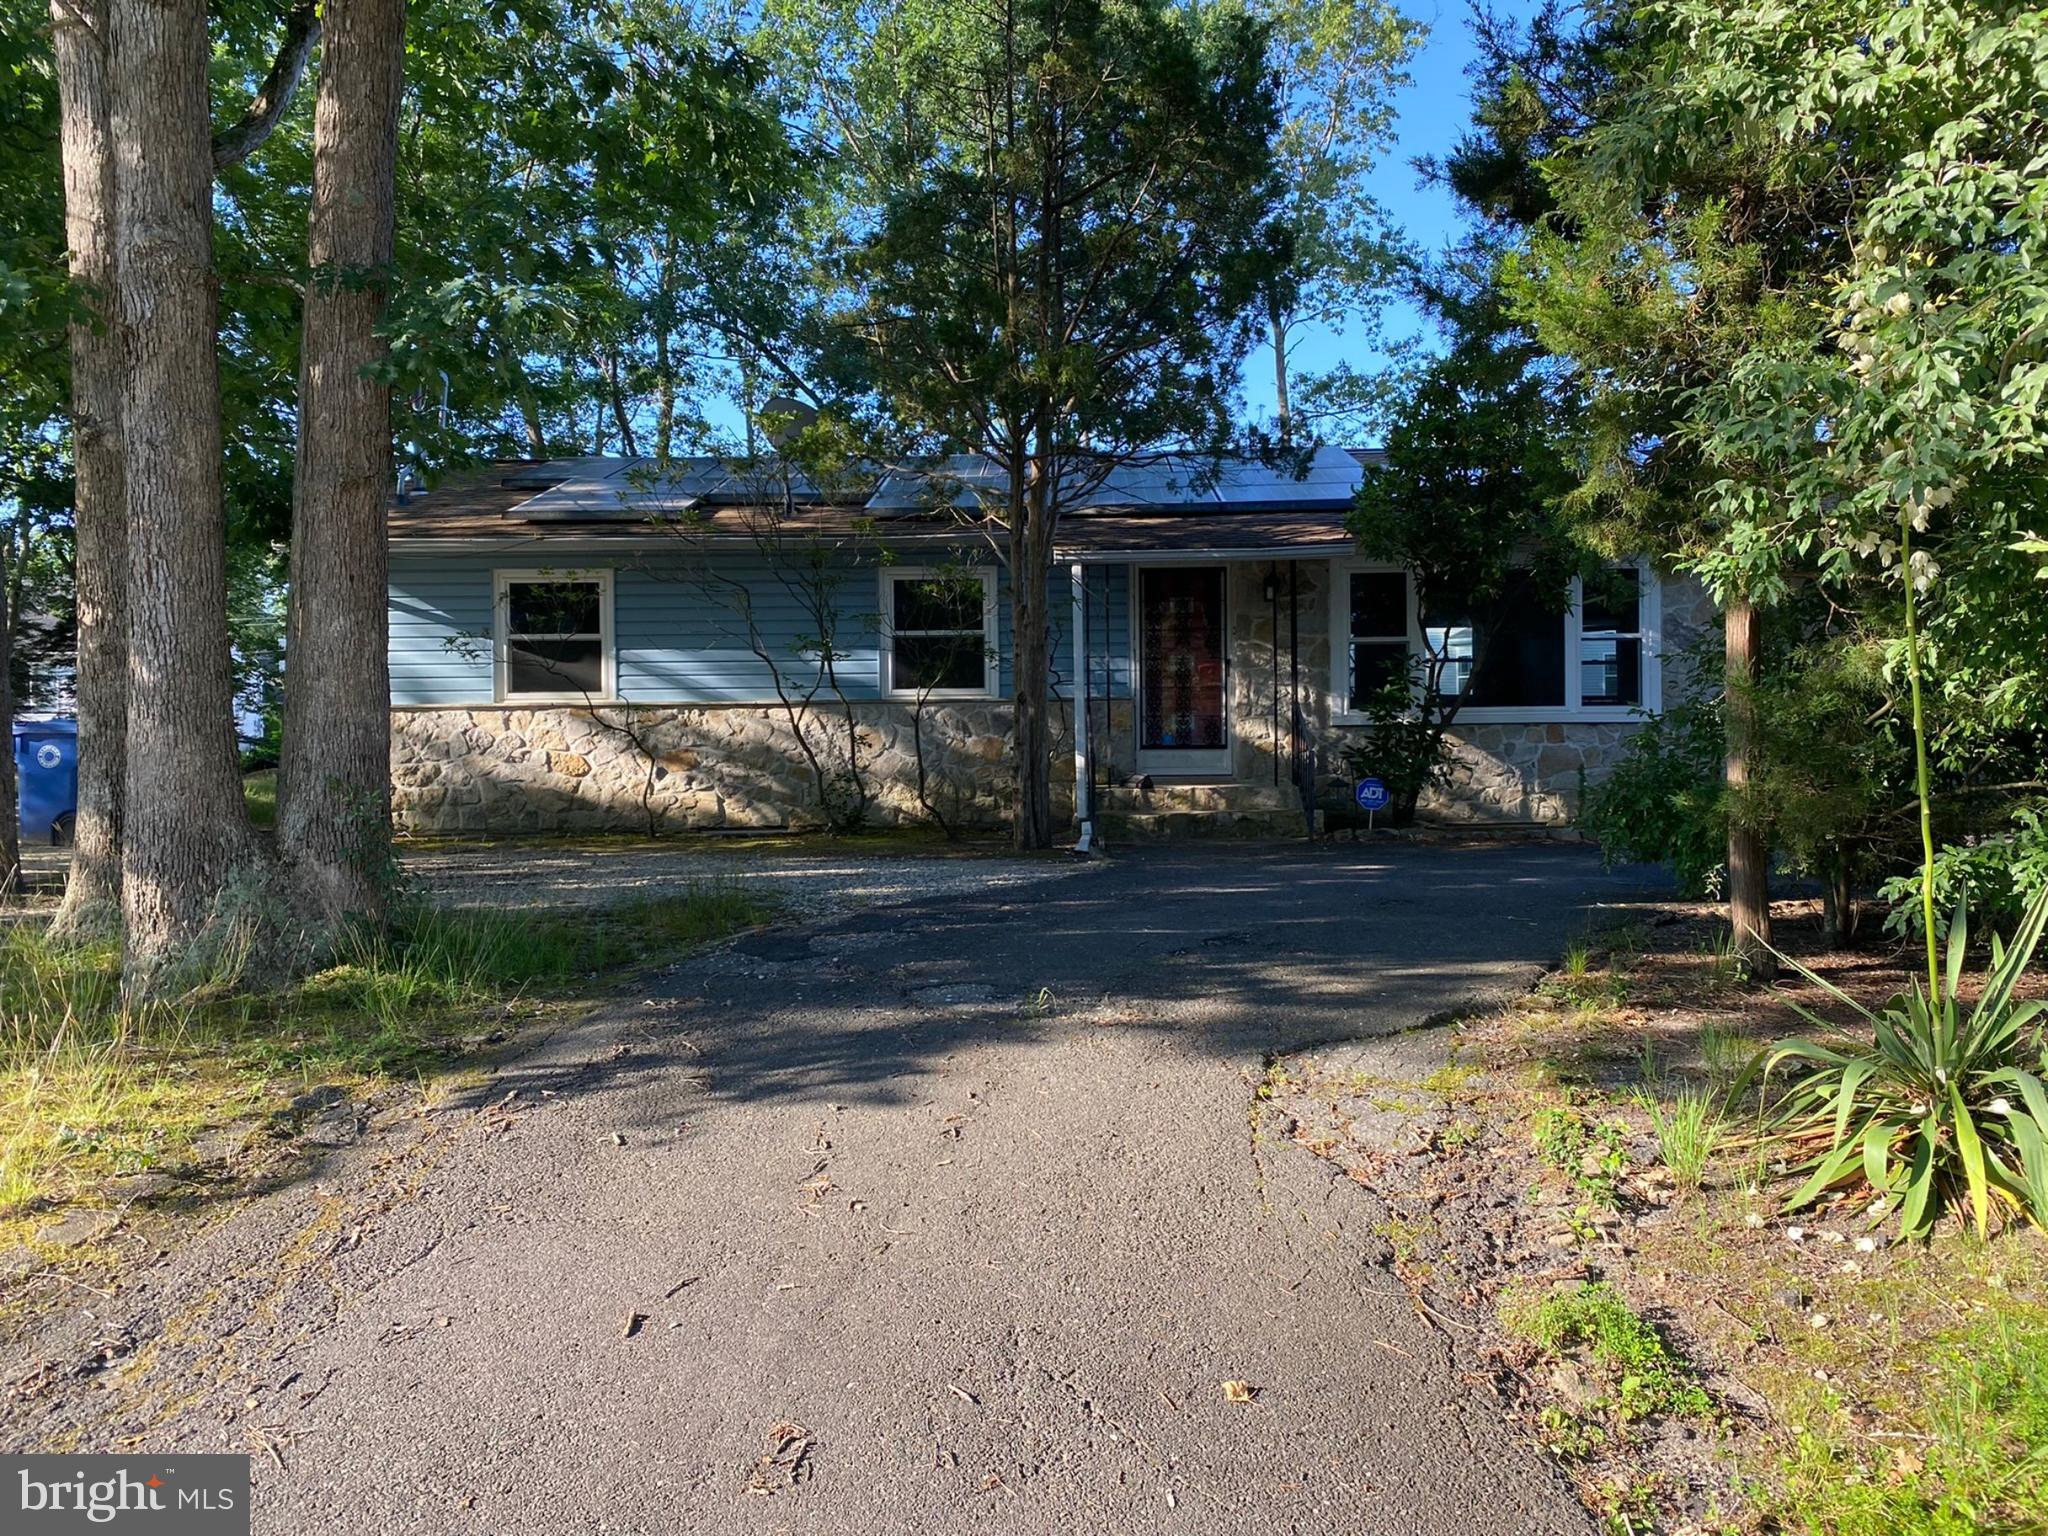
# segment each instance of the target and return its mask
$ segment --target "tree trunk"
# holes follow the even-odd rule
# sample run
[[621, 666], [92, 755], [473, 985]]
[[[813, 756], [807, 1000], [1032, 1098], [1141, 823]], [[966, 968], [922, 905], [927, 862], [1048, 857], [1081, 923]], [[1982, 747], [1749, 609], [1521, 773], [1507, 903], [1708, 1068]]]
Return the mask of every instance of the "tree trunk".
[[537, 399], [530, 391], [523, 391], [520, 396], [519, 402], [525, 431], [528, 457], [535, 460], [545, 459], [547, 455], [545, 432]]
[[[22, 891], [18, 789], [16, 763], [11, 741], [0, 770], [0, 896], [13, 897]], [[6, 566], [12, 554], [11, 548], [0, 544], [0, 718], [12, 722], [15, 706], [12, 673], [14, 630], [19, 614], [14, 594], [19, 584], [9, 580]]]
[[206, 930], [230, 887], [256, 860], [235, 757], [228, 633], [212, 229], [208, 27], [205, 0], [111, 0], [111, 35], [116, 261], [124, 347], [123, 425], [129, 553], [128, 747], [123, 855], [124, 985], [132, 992], [151, 989], [160, 972]]
[[637, 458], [639, 454], [636, 435], [633, 429], [624, 393], [621, 374], [616, 353], [608, 351], [598, 359], [622, 452], [626, 457]]
[[119, 921], [127, 700], [127, 536], [122, 443], [122, 345], [116, 310], [114, 247], [114, 161], [106, 42], [108, 18], [105, 0], [52, 0], [53, 47], [61, 99], [61, 136], [70, 278], [91, 313], [69, 327], [74, 475], [74, 579], [77, 640], [77, 805], [71, 874], [52, 931], [67, 938], [108, 931]]
[[1852, 948], [1859, 923], [1859, 915], [1852, 877], [1852, 862], [1847, 850], [1838, 848], [1826, 859], [1823, 870], [1823, 926], [1829, 947], [1838, 951]]
[[1288, 388], [1287, 325], [1275, 306], [1269, 313], [1269, 335], [1274, 354], [1276, 408], [1278, 435], [1282, 444], [1291, 443], [1292, 423]]
[[1010, 580], [1012, 619], [1014, 741], [1016, 796], [1013, 819], [1013, 845], [1022, 850], [1049, 849], [1053, 844], [1050, 786], [1049, 662], [1047, 616], [1050, 562], [1049, 535], [1043, 526], [1053, 514], [1050, 456], [1042, 453], [1030, 460], [1030, 481], [1019, 485], [1020, 476], [1013, 471]]
[[395, 249], [395, 167], [405, 28], [405, 0], [328, 0], [315, 115], [313, 188], [308, 230], [309, 279], [304, 302], [278, 817], [279, 851], [302, 905], [324, 922], [359, 913], [381, 921], [389, 886], [390, 788], [386, 506], [392, 468], [389, 385], [380, 376], [388, 348], [379, 332]]
[[1765, 980], [1776, 973], [1776, 959], [1770, 948], [1769, 849], [1751, 818], [1748, 793], [1756, 733], [1754, 690], [1760, 667], [1760, 614], [1747, 600], [1731, 600], [1724, 613], [1726, 754], [1725, 781], [1730, 796], [1728, 842], [1728, 901], [1734, 951], [1751, 976]]
[[658, 455], [661, 463], [667, 466], [674, 453], [676, 384], [673, 368], [671, 335], [675, 308], [671, 285], [674, 273], [675, 237], [672, 231], [665, 235], [657, 289], [657, 307], [652, 330], [656, 354], [656, 416], [655, 429]]

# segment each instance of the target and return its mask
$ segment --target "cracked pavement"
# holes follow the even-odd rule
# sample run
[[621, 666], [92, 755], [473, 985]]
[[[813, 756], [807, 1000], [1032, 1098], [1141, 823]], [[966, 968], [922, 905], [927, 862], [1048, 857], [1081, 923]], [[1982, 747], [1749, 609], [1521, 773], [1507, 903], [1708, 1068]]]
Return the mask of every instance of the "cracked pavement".
[[[131, 1359], [9, 1412], [15, 1445], [253, 1452], [258, 1532], [959, 1532], [1578, 1533], [1592, 1528], [1560, 1475], [1514, 1431], [1391, 1274], [1376, 1201], [1299, 1148], [1254, 1137], [1253, 1095], [1270, 1054], [1395, 1029], [1523, 989], [1601, 904], [1625, 906], [1651, 879], [1570, 846], [1161, 847], [1038, 885], [1008, 885], [767, 929], [681, 962], [510, 1061], [462, 1105], [381, 1114], [368, 1135], [138, 1276], [83, 1326], [148, 1340]], [[1225, 1380], [1249, 1383], [1251, 1402], [1226, 1401]]]

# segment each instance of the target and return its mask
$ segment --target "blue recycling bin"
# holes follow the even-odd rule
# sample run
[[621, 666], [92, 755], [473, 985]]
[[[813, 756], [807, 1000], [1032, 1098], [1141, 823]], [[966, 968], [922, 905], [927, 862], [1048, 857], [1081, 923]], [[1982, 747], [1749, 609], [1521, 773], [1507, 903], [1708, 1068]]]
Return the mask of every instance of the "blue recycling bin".
[[20, 837], [23, 842], [69, 843], [74, 829], [77, 797], [77, 753], [76, 722], [69, 719], [17, 719], [12, 726], [19, 797]]

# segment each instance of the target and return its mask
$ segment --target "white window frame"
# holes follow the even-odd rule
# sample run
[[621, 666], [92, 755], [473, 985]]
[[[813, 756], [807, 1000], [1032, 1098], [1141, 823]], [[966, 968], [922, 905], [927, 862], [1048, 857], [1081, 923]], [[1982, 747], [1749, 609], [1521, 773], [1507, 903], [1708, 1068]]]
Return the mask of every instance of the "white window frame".
[[[498, 569], [493, 571], [493, 686], [495, 702], [512, 705], [605, 702], [617, 699], [617, 658], [614, 617], [614, 572], [611, 568], [529, 569]], [[543, 693], [512, 693], [509, 689], [509, 647], [510, 635], [509, 588], [516, 584], [555, 584], [560, 583], [591, 583], [599, 588], [602, 659], [602, 693], [587, 695], [579, 690]]]
[[[1455, 722], [1476, 724], [1625, 723], [1661, 712], [1661, 581], [1644, 561], [1616, 561], [1614, 570], [1634, 569], [1640, 584], [1641, 703], [1632, 705], [1587, 705], [1582, 702], [1581, 660], [1583, 585], [1579, 577], [1571, 578], [1568, 610], [1563, 617], [1565, 703], [1561, 706], [1465, 706], [1458, 709]], [[1333, 725], [1368, 725], [1369, 717], [1350, 708], [1350, 617], [1349, 578], [1355, 572], [1386, 572], [1399, 567], [1361, 559], [1332, 560], [1330, 630], [1331, 651], [1330, 708]], [[1426, 660], [1414, 579], [1409, 573], [1407, 610], [1411, 656]]]
[[1404, 612], [1406, 617], [1408, 650], [1411, 662], [1424, 656], [1423, 636], [1418, 626], [1416, 592], [1412, 573], [1397, 564], [1360, 559], [1334, 560], [1330, 587], [1331, 651], [1331, 720], [1337, 724], [1370, 724], [1369, 715], [1351, 708], [1351, 604], [1349, 584], [1353, 574], [1401, 574], [1404, 578]]
[[[878, 602], [879, 680], [883, 697], [892, 699], [987, 699], [996, 697], [1000, 681], [1001, 658], [998, 647], [997, 579], [993, 565], [976, 564], [961, 566], [918, 566], [884, 565], [879, 569]], [[924, 690], [896, 687], [894, 672], [895, 644], [894, 583], [905, 580], [974, 579], [982, 585], [983, 684], [977, 688]]]

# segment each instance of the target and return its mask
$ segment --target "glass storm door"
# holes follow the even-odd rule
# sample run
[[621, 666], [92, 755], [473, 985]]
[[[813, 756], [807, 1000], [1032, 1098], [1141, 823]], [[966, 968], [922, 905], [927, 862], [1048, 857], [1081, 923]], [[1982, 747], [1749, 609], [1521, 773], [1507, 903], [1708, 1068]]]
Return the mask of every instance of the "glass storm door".
[[1227, 712], [1225, 570], [1221, 567], [1158, 567], [1139, 570], [1139, 727], [1137, 765], [1141, 771], [1195, 774], [1226, 774], [1231, 768]]

